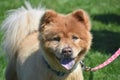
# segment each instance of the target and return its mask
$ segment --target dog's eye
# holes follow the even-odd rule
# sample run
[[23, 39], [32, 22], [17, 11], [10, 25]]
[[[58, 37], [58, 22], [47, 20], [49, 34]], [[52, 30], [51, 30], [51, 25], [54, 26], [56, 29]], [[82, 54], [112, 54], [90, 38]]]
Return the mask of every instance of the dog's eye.
[[73, 41], [74, 41], [79, 39], [80, 38], [74, 35], [72, 37]]
[[59, 42], [60, 41], [60, 37], [53, 37], [52, 40], [54, 41], [58, 41]]

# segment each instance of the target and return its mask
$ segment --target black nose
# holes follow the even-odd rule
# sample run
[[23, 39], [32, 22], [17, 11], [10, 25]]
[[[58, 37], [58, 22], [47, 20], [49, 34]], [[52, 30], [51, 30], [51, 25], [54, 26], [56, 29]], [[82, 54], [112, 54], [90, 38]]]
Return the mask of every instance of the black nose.
[[68, 47], [66, 47], [62, 49], [62, 54], [64, 58], [70, 58], [72, 54], [73, 53], [72, 48]]

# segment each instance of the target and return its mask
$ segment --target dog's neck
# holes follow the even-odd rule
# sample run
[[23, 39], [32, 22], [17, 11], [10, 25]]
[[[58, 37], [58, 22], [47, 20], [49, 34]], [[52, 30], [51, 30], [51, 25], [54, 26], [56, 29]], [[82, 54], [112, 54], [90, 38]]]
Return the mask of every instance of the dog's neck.
[[58, 76], [63, 76], [68, 74], [72, 71], [71, 70], [67, 72], [62, 71], [58, 71], [52, 68], [44, 58], [43, 56], [43, 60], [46, 65], [48, 68], [50, 70], [56, 74]]

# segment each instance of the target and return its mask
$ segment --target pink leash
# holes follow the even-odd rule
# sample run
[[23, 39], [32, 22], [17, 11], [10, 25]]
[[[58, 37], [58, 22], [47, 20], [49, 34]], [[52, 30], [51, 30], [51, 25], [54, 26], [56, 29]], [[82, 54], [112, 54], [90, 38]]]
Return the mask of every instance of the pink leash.
[[100, 69], [106, 66], [115, 60], [120, 54], [120, 47], [110, 58], [103, 63], [98, 66], [94, 67], [96, 68], [91, 68], [91, 71], [95, 71]]
[[[93, 68], [89, 68], [85, 66], [85, 71], [95, 71], [100, 69], [106, 66], [115, 60], [120, 54], [120, 47], [110, 58], [103, 63]], [[83, 63], [83, 65], [84, 65], [84, 64]]]

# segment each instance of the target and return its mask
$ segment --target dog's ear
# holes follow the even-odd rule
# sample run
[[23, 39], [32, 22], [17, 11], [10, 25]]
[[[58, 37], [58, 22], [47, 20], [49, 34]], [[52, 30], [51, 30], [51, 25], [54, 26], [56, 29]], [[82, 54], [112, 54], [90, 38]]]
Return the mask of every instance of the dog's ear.
[[48, 24], [54, 20], [54, 19], [57, 15], [58, 14], [54, 11], [52, 10], [47, 10], [43, 16], [41, 20], [41, 24]]
[[43, 16], [40, 21], [39, 29], [41, 32], [44, 28], [44, 25], [45, 27], [48, 23], [49, 24], [54, 21], [54, 19], [57, 15], [57, 13], [55, 11], [51, 10], [47, 10]]
[[77, 10], [72, 13], [73, 17], [74, 17], [79, 21], [83, 23], [85, 23], [83, 24], [87, 27], [85, 28], [89, 30], [91, 29], [91, 25], [90, 20], [88, 15], [84, 10], [80, 9], [78, 10]]

